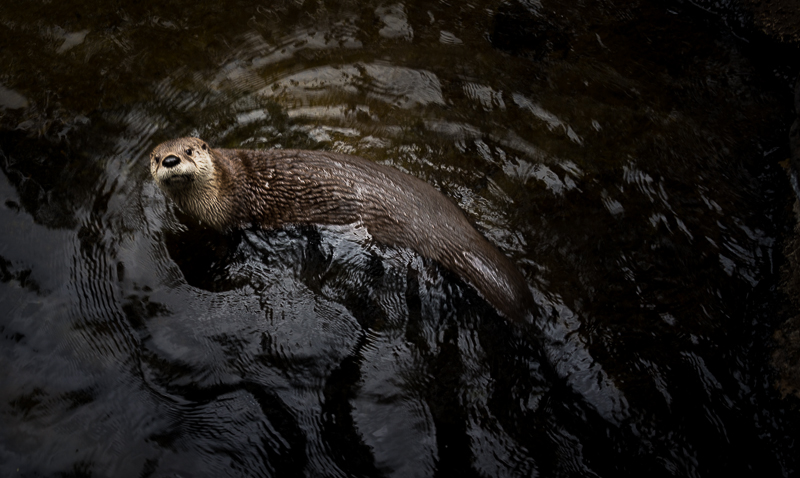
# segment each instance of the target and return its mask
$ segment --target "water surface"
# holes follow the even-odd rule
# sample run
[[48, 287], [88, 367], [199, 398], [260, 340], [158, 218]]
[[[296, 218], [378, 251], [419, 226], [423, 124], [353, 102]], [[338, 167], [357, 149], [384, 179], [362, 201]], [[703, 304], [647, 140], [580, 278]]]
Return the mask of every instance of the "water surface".
[[[789, 188], [782, 169], [790, 110], [789, 66], [766, 62], [758, 43], [713, 14], [683, 2], [561, 5], [543, 2], [304, 2], [141, 3], [121, 7], [105, 3], [33, 2], [0, 8], [0, 236], [0, 475], [15, 476], [717, 476], [744, 468], [768, 477], [796, 472], [797, 413], [775, 393], [768, 361], [772, 329], [780, 322], [778, 242]], [[223, 235], [197, 226], [167, 201], [149, 177], [148, 154], [162, 139], [197, 135], [217, 147], [320, 149], [356, 154], [424, 179], [457, 202], [483, 233], [518, 265], [538, 302], [533, 324], [508, 324], [467, 285], [435, 263], [410, 251], [377, 245], [359, 225], [240, 231]]]

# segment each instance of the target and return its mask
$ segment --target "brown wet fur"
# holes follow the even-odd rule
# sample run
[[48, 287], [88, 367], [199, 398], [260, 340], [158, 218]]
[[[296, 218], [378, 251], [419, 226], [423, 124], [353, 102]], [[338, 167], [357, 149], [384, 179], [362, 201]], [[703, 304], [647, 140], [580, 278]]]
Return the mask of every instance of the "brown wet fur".
[[[151, 154], [151, 172], [158, 185], [187, 214], [221, 231], [257, 224], [267, 229], [290, 224], [320, 224], [339, 225], [361, 222], [376, 240], [387, 245], [407, 247], [442, 264], [472, 285], [505, 316], [514, 320], [530, 320], [533, 300], [524, 278], [512, 262], [478, 232], [454, 203], [427, 183], [388, 166], [379, 165], [358, 157], [329, 152], [294, 150], [242, 150], [212, 149], [202, 140], [195, 138], [182, 138], [161, 143]], [[163, 162], [172, 155], [181, 161], [178, 165], [168, 169]]]

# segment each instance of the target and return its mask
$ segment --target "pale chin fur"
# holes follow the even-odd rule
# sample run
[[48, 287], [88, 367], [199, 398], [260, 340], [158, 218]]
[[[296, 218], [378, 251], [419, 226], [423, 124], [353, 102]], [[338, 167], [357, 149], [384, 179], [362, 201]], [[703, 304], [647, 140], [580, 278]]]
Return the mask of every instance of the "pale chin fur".
[[207, 224], [217, 229], [223, 229], [226, 222], [225, 215], [220, 208], [216, 192], [218, 188], [209, 157], [195, 157], [196, 164], [187, 164], [168, 170], [160, 168], [157, 174], [162, 189], [174, 199], [182, 210], [202, 223]]

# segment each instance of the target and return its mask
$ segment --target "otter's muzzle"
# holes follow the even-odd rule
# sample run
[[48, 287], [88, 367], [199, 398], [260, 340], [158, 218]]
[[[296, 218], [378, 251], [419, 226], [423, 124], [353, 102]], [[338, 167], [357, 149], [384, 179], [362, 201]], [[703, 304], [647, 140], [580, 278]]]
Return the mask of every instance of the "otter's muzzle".
[[162, 162], [162, 166], [166, 167], [167, 168], [172, 168], [180, 164], [180, 159], [176, 156], [172, 155], [168, 155], [170, 156], [165, 157]]

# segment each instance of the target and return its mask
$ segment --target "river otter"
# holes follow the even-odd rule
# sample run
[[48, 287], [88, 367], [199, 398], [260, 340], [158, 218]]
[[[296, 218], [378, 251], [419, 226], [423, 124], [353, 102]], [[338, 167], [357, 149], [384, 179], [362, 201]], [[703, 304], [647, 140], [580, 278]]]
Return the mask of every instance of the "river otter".
[[467, 281], [505, 317], [515, 320], [525, 320], [532, 307], [532, 297], [523, 277], [511, 261], [476, 231], [459, 208], [429, 184], [393, 168], [373, 163], [362, 158], [330, 152], [294, 150], [242, 150], [210, 149], [206, 142], [196, 138], [181, 138], [159, 144], [151, 154], [151, 173], [159, 187], [188, 215], [221, 231], [253, 224], [268, 228], [291, 224], [320, 224], [339, 225], [361, 222], [376, 240], [387, 245], [407, 247], [440, 263]]

